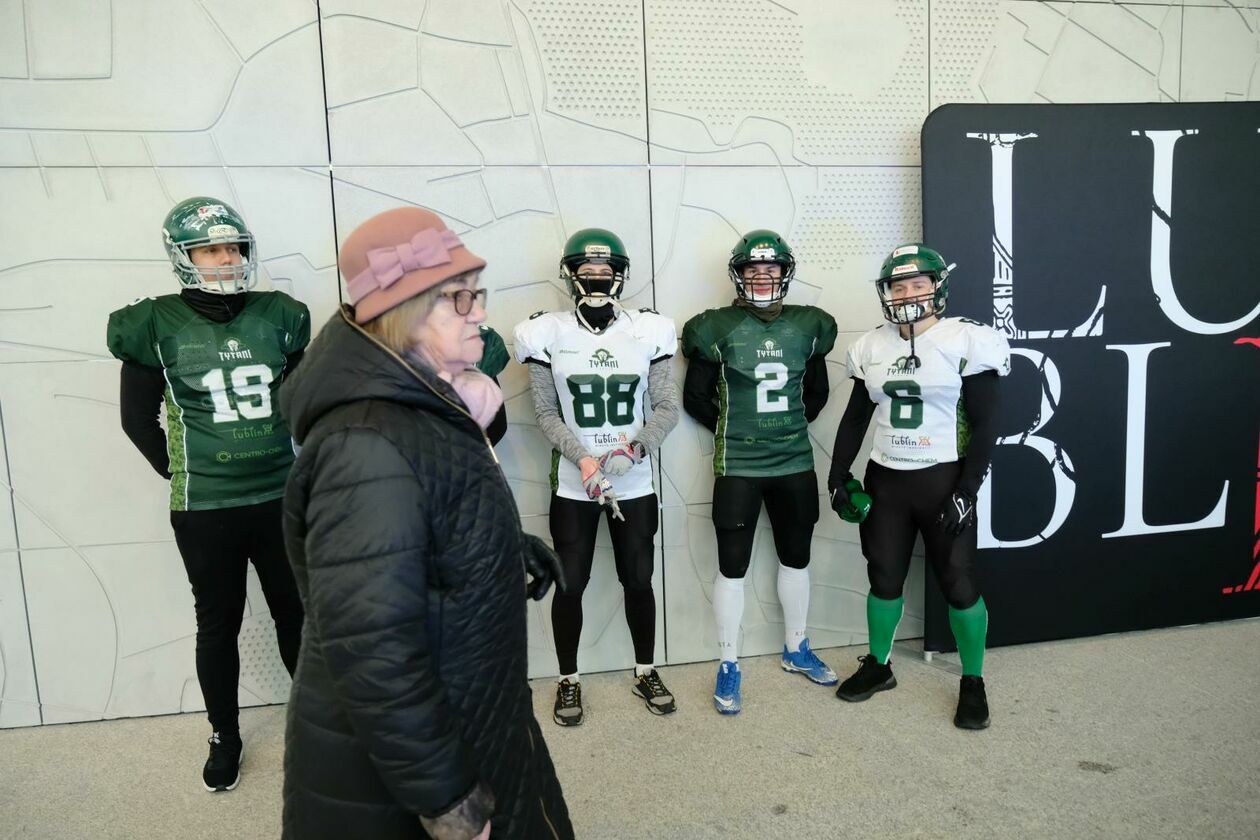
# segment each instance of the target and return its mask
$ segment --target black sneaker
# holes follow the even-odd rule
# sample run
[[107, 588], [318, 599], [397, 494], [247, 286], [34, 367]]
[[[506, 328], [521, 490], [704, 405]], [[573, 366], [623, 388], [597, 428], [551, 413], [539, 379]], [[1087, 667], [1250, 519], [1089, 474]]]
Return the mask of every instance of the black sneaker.
[[236, 788], [240, 779], [240, 765], [243, 754], [243, 744], [238, 734], [214, 732], [208, 740], [210, 746], [208, 758], [203, 769], [203, 783], [207, 791], [214, 792], [230, 791]]
[[954, 723], [956, 727], [971, 730], [982, 730], [989, 726], [990, 718], [983, 678], [978, 676], [963, 676], [960, 681], [959, 698]]
[[564, 679], [557, 684], [556, 698], [553, 711], [553, 719], [559, 726], [577, 726], [583, 722], [583, 709], [581, 699], [581, 682]]
[[676, 711], [676, 707], [674, 697], [664, 685], [656, 669], [652, 670], [641, 676], [635, 676], [635, 681], [632, 687], [632, 692], [644, 700], [649, 711], [656, 715], [664, 715]]
[[861, 664], [857, 672], [842, 682], [835, 693], [838, 698], [851, 702], [859, 702], [867, 700], [875, 693], [892, 689], [898, 686], [890, 665], [879, 663], [873, 655], [864, 655], [858, 658]]

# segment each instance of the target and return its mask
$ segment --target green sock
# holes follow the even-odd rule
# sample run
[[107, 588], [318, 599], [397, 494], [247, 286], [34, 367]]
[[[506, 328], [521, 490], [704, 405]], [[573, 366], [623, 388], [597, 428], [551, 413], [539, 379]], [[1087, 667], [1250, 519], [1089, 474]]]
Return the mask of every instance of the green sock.
[[982, 672], [988, 623], [988, 612], [984, 601], [981, 597], [975, 604], [963, 611], [950, 606], [948, 610], [950, 625], [959, 650], [964, 675], [981, 676]]
[[867, 616], [870, 652], [880, 664], [887, 664], [889, 659], [896, 629], [902, 616], [904, 603], [904, 597], [899, 597], [893, 600], [885, 600], [868, 593], [867, 604]]

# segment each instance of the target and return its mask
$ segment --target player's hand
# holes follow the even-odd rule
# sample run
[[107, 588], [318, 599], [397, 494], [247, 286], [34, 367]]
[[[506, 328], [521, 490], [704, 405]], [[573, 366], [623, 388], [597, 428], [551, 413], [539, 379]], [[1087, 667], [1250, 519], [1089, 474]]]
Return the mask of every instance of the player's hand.
[[617, 498], [611, 483], [600, 468], [598, 462], [592, 457], [587, 456], [578, 462], [582, 477], [583, 486], [588, 498], [601, 504], [611, 507], [614, 518], [624, 521], [624, 517], [620, 511]]
[[559, 556], [542, 540], [535, 535], [525, 534], [524, 565], [530, 579], [527, 583], [526, 593], [529, 598], [536, 601], [541, 600], [554, 582], [560, 592], [567, 588]]
[[849, 493], [846, 485], [853, 477], [851, 472], [847, 472], [842, 476], [829, 476], [828, 487], [832, 509], [838, 514], [842, 514], [843, 508], [850, 503]]
[[602, 454], [598, 461], [598, 466], [606, 475], [617, 476], [623, 476], [644, 460], [646, 453], [645, 447], [636, 440], [624, 446], [618, 446]]
[[977, 500], [969, 493], [962, 490], [955, 490], [946, 501], [937, 517], [937, 524], [948, 533], [959, 535], [975, 523], [976, 516], [975, 505]]
[[846, 473], [842, 479], [829, 479], [829, 488], [832, 508], [843, 520], [856, 524], [863, 522], [869, 513], [873, 503], [872, 497], [864, 491], [861, 482], [854, 478], [851, 473]]

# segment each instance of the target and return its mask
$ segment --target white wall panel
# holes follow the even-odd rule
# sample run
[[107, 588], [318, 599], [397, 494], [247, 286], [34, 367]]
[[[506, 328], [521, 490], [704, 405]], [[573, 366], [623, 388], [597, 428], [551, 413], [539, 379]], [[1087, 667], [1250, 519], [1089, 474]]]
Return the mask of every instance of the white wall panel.
[[[100, 132], [135, 134], [164, 148], [164, 160], [154, 161], [141, 145], [125, 146], [128, 156], [114, 165], [253, 165], [327, 162], [320, 66], [319, 37], [313, 4], [299, 0], [279, 0], [265, 4], [166, 2], [159, 0], [74, 0], [72, 9], [62, 3], [14, 4], [0, 8], [12, 25], [23, 26], [23, 12], [30, 16], [25, 43], [29, 67], [21, 75], [9, 69], [0, 80], [0, 136], [50, 130], [88, 136]], [[44, 138], [42, 166], [84, 165], [81, 144], [72, 140], [52, 141]], [[7, 156], [0, 163], [25, 166], [19, 144], [6, 136], [0, 148]]]
[[777, 162], [816, 165], [871, 164], [918, 164], [918, 129], [928, 111], [927, 0], [890, 0], [874, 4], [855, 0], [803, 0], [793, 3], [698, 0], [682, 4], [661, 0], [645, 0], [652, 158], [656, 147], [693, 152], [761, 145]]
[[1180, 5], [1065, 2], [1030, 2], [1026, 0], [933, 0], [931, 41], [932, 107], [951, 102], [1151, 102], [1176, 100], [1180, 62], [1182, 12]]
[[[41, 722], [34, 667], [27, 622], [25, 589], [23, 585], [18, 552], [10, 549], [0, 549], [0, 728], [19, 726], [37, 725]], [[0, 533], [8, 544], [13, 538], [11, 519], [4, 521], [8, 516], [0, 513]], [[3, 504], [8, 507], [7, 491], [3, 496]]]
[[1260, 25], [1260, 0], [1255, 0], [1249, 8], [1185, 8], [1185, 15], [1180, 97], [1182, 101], [1253, 100], [1260, 96]]

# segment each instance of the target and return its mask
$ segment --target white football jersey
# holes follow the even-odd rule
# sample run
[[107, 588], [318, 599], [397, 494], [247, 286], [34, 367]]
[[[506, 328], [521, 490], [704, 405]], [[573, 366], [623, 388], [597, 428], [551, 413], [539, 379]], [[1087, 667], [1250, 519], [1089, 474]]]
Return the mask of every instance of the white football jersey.
[[[676, 330], [672, 319], [652, 311], [622, 312], [608, 329], [596, 335], [580, 325], [573, 310], [537, 313], [515, 327], [515, 358], [523, 364], [531, 360], [549, 365], [554, 380], [563, 419], [570, 430], [595, 457], [618, 446], [632, 442], [645, 422], [645, 401], [650, 363], [676, 353]], [[553, 449], [551, 479], [553, 492], [564, 498], [588, 500], [578, 467]], [[650, 455], [623, 476], [608, 476], [619, 499], [634, 499], [653, 493], [651, 461]]]
[[849, 375], [862, 380], [875, 407], [874, 417], [875, 431], [870, 459], [884, 466], [903, 470], [924, 468], [939, 463], [956, 461], [965, 454], [970, 430], [961, 396], [963, 377], [992, 370], [1005, 377], [1010, 371], [1010, 350], [1006, 337], [984, 324], [964, 318], [943, 318], [922, 333], [916, 333], [914, 350], [921, 364], [911, 372], [906, 363], [911, 351], [909, 340], [901, 338], [897, 326], [886, 323], [860, 337], [849, 349], [847, 361]]

